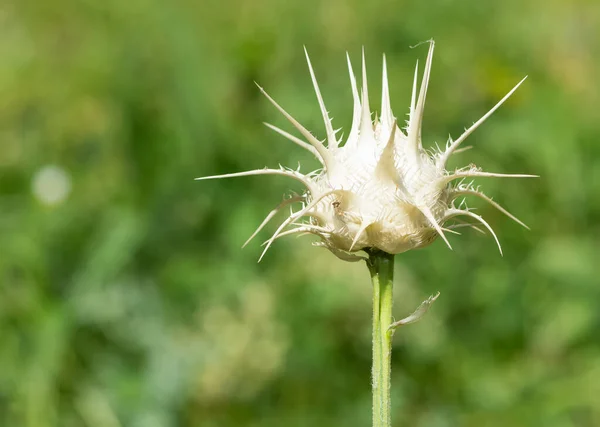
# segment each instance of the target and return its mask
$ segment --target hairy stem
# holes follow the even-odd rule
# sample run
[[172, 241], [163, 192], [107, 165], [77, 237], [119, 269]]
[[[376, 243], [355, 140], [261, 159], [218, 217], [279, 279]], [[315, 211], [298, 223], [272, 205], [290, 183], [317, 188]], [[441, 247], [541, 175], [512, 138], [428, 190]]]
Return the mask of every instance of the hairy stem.
[[380, 251], [370, 250], [367, 262], [373, 285], [373, 353], [372, 376], [373, 410], [373, 427], [391, 427], [390, 385], [391, 365], [391, 344], [393, 332], [389, 328], [392, 322], [392, 304], [394, 255]]

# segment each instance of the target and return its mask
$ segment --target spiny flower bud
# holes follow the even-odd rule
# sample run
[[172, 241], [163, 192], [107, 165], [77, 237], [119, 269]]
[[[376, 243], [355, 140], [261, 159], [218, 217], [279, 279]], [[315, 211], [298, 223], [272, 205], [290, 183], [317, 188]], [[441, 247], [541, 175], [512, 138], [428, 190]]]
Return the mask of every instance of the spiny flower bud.
[[[362, 60], [362, 92], [360, 96], [349, 58], [348, 65], [354, 103], [352, 126], [345, 145], [336, 135], [324, 104], [308, 54], [306, 56], [311, 77], [326, 128], [327, 144], [319, 140], [289, 114], [259, 86], [260, 90], [305, 139], [301, 139], [267, 123], [267, 127], [312, 153], [322, 163], [322, 168], [306, 174], [286, 168], [256, 170], [231, 174], [198, 178], [206, 179], [262, 175], [283, 175], [301, 182], [307, 190], [301, 195], [294, 195], [286, 199], [271, 211], [246, 244], [283, 208], [297, 203], [301, 206], [287, 218], [266, 243], [261, 259], [275, 239], [288, 235], [309, 233], [319, 236], [321, 240], [317, 245], [324, 246], [343, 260], [354, 261], [364, 258], [351, 253], [364, 249], [372, 248], [394, 254], [426, 246], [440, 236], [451, 249], [445, 233], [455, 233], [454, 228], [465, 227], [478, 228], [473, 222], [461, 221], [459, 216], [476, 221], [492, 234], [502, 254], [501, 247], [493, 230], [483, 218], [466, 207], [463, 196], [476, 196], [486, 201], [523, 226], [527, 226], [465, 180], [478, 177], [535, 177], [531, 175], [513, 175], [485, 172], [472, 165], [452, 172], [445, 170], [450, 155], [466, 150], [459, 148], [466, 138], [494, 112], [503, 102], [507, 100], [525, 79], [520, 82], [486, 114], [469, 128], [456, 140], [449, 139], [444, 149], [424, 150], [421, 139], [421, 128], [434, 47], [431, 41], [424, 71], [417, 96], [418, 62], [416, 67], [408, 119], [404, 128], [400, 129], [390, 107], [385, 55], [383, 61], [382, 92], [380, 117], [372, 120], [368, 99], [367, 79], [364, 52]], [[455, 201], [460, 198], [464, 201], [457, 206]]]

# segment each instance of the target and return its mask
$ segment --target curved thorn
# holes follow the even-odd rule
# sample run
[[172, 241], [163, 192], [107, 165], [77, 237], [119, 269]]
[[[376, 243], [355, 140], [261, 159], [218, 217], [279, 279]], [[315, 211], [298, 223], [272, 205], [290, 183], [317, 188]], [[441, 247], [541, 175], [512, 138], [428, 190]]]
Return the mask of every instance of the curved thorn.
[[475, 190], [458, 190], [452, 193], [452, 198], [457, 197], [464, 195], [473, 195], [478, 197], [484, 200], [517, 223], [530, 231], [530, 228], [523, 222], [504, 208], [499, 204], [483, 193]]
[[277, 237], [277, 235], [281, 233], [283, 229], [295, 220], [305, 215], [310, 210], [314, 207], [322, 200], [326, 197], [338, 191], [339, 190], [331, 190], [322, 194], [316, 198], [304, 208], [296, 213], [291, 215], [283, 222], [275, 232], [272, 237], [268, 240], [264, 250], [259, 258], [258, 262], [260, 262], [273, 242]]
[[[275, 240], [287, 236], [300, 233], [320, 235], [324, 233], [329, 233], [325, 228], [313, 226], [304, 225], [293, 229], [282, 232], [275, 237]], [[260, 245], [262, 246], [266, 245], [268, 242], [267, 240]]]
[[438, 169], [444, 169], [448, 159], [452, 154], [465, 139], [499, 108], [517, 89], [525, 80], [528, 77], [526, 76], [510, 91], [490, 110], [476, 122], [470, 127], [456, 140], [447, 148], [444, 154], [440, 158], [437, 163]]
[[470, 211], [461, 210], [457, 209], [449, 209], [446, 213], [444, 220], [445, 221], [455, 216], [461, 215], [468, 216], [478, 221], [491, 233], [495, 240], [499, 250], [502, 257], [503, 255], [502, 249], [496, 234], [488, 223], [480, 216]]
[[305, 199], [301, 196], [295, 196], [288, 199], [284, 200], [267, 215], [263, 221], [250, 237], [246, 241], [242, 246], [243, 248], [255, 237], [274, 216], [283, 208], [293, 203], [301, 201]]
[[200, 177], [195, 178], [195, 180], [200, 180], [221, 179], [228, 178], [249, 176], [260, 175], [277, 175], [286, 176], [294, 179], [300, 182], [306, 186], [312, 193], [313, 189], [313, 185], [305, 176], [300, 173], [292, 171], [276, 169], [271, 169], [266, 168], [262, 169], [254, 170], [249, 171], [234, 173], [219, 175]]
[[453, 224], [447, 227], [451, 229], [467, 227], [472, 228], [478, 232], [485, 235], [486, 234], [483, 230], [471, 223], [454, 218], [454, 220], [458, 222], [458, 224]]

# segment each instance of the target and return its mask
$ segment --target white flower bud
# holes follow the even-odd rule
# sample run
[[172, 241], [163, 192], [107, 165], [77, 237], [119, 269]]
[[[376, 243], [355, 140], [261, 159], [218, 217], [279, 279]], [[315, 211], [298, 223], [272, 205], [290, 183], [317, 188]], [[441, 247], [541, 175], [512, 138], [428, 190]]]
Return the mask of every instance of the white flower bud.
[[360, 97], [349, 58], [348, 64], [354, 102], [353, 121], [349, 135], [344, 145], [337, 138], [324, 104], [308, 55], [306, 55], [310, 73], [326, 128], [327, 145], [317, 139], [281, 107], [260, 87], [261, 91], [303, 136], [304, 141], [270, 124], [266, 125], [288, 139], [313, 153], [322, 165], [322, 169], [305, 174], [285, 168], [265, 169], [196, 179], [206, 179], [268, 174], [288, 176], [301, 182], [307, 188], [304, 194], [286, 199], [271, 212], [248, 241], [252, 239], [278, 211], [289, 205], [300, 203], [300, 207], [285, 220], [266, 243], [263, 255], [277, 237], [308, 232], [322, 238], [318, 244], [329, 249], [340, 258], [351, 261], [363, 258], [350, 253], [370, 248], [394, 254], [428, 245], [439, 236], [451, 247], [444, 233], [465, 226], [477, 228], [472, 222], [457, 222], [457, 217], [463, 216], [478, 222], [492, 234], [501, 252], [501, 247], [493, 230], [482, 218], [461, 204], [456, 206], [455, 199], [470, 195], [482, 198], [526, 228], [523, 223], [482, 193], [470, 183], [464, 183], [464, 179], [479, 177], [533, 177], [533, 175], [511, 175], [483, 172], [473, 165], [450, 173], [445, 169], [450, 156], [459, 151], [460, 144], [508, 98], [525, 79], [520, 82], [485, 115], [455, 140], [450, 139], [443, 150], [424, 150], [421, 141], [421, 128], [434, 46], [431, 40], [421, 84], [417, 94], [418, 64], [415, 73], [408, 121], [403, 129], [399, 128], [390, 106], [385, 56], [383, 62], [383, 85], [380, 117], [372, 120], [368, 102], [367, 82], [364, 52], [362, 66], [362, 92]]

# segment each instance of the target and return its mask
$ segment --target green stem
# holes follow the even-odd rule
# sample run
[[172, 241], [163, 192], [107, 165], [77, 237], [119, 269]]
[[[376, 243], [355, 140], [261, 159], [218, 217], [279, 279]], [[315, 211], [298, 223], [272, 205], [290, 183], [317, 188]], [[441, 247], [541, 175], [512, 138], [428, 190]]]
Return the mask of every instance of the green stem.
[[370, 250], [367, 263], [371, 276], [373, 287], [373, 353], [372, 376], [373, 410], [373, 427], [391, 427], [390, 381], [391, 369], [391, 347], [392, 333], [389, 329], [392, 319], [392, 304], [394, 255], [380, 251]]

